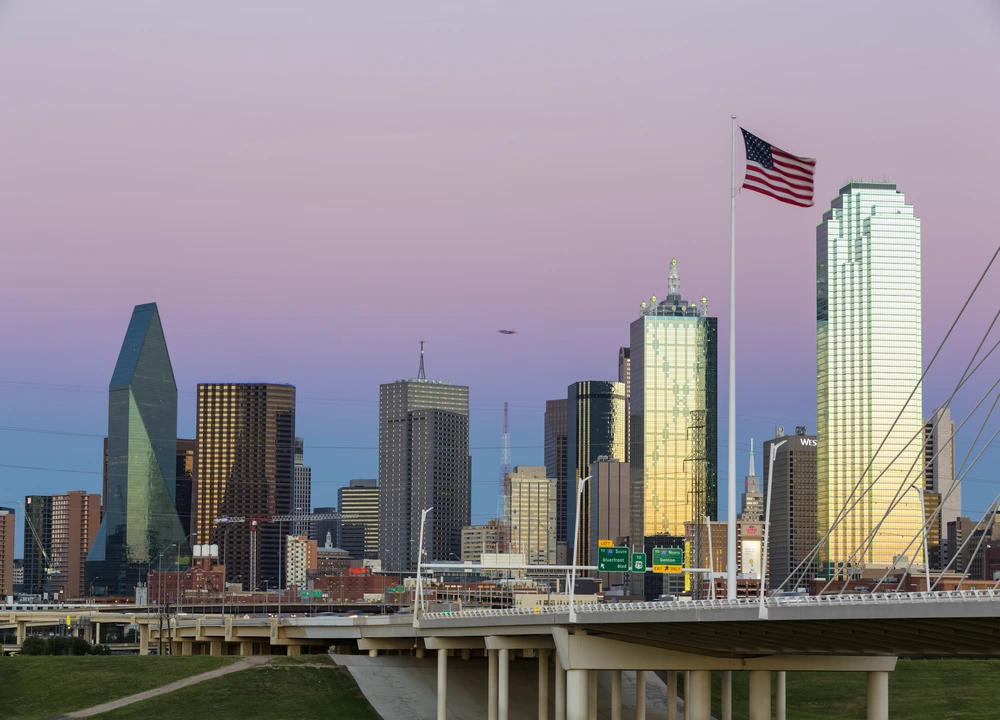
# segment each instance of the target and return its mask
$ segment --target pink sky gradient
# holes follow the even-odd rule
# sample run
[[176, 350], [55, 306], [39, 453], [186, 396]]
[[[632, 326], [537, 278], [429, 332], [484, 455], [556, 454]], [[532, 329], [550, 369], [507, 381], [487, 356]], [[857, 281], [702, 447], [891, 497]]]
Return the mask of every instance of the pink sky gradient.
[[[679, 258], [683, 294], [707, 297], [720, 322], [720, 379], [727, 373], [730, 113], [753, 132], [795, 154], [817, 157], [817, 207], [803, 211], [748, 192], [739, 197], [739, 472], [744, 475], [749, 438], [766, 439], [776, 424], [815, 426], [815, 226], [839, 187], [851, 178], [895, 180], [923, 222], [926, 362], [998, 241], [996, 215], [1000, 145], [1000, 14], [995, 3], [882, 2], [697, 4], [564, 2], [524, 4], [265, 2], [19, 2], [0, 4], [0, 339], [0, 425], [104, 434], [107, 386], [133, 304], [158, 301], [181, 392], [180, 434], [193, 434], [193, 388], [198, 381], [250, 380], [292, 382], [300, 389], [299, 433], [309, 445], [376, 446], [378, 383], [416, 374], [418, 340], [428, 341], [428, 375], [471, 386], [473, 446], [498, 445], [505, 399], [512, 407], [514, 464], [541, 464], [543, 400], [563, 396], [570, 381], [615, 377], [617, 352], [644, 297], [665, 294], [669, 258]], [[0, 431], [0, 463], [101, 471], [100, 439]], [[941, 402], [1000, 300], [1000, 282], [993, 275], [925, 388], [925, 410]], [[335, 504], [335, 486], [377, 472], [377, 454], [369, 450], [307, 450], [317, 505]], [[100, 487], [100, 476], [0, 469], [0, 505], [36, 493]], [[494, 510], [499, 451], [474, 452], [474, 521], [485, 521]], [[980, 514], [1000, 487], [966, 485], [964, 507]], [[995, 482], [999, 453], [971, 474]], [[16, 383], [55, 383], [84, 389], [41, 390]]]

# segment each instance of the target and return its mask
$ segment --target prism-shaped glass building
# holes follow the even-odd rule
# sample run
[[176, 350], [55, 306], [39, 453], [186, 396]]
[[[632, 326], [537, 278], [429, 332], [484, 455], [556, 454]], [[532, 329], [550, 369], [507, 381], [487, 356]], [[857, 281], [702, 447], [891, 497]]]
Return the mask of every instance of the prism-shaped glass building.
[[86, 583], [98, 593], [113, 596], [131, 596], [138, 583], [145, 581], [148, 572], [159, 559], [165, 569], [174, 562], [186, 540], [176, 509], [177, 389], [156, 303], [148, 303], [134, 309], [109, 387], [107, 482], [102, 523], [86, 559]]

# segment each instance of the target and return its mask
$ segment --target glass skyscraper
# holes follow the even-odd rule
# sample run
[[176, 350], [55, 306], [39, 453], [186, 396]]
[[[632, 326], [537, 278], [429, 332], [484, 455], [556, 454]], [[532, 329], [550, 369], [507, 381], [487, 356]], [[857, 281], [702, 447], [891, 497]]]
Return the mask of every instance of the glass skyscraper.
[[106, 595], [119, 596], [133, 595], [135, 584], [145, 580], [150, 562], [166, 551], [183, 544], [185, 536], [175, 508], [177, 435], [177, 389], [156, 303], [135, 306], [110, 384], [108, 421], [107, 488], [104, 500], [104, 517], [86, 560], [86, 587], [104, 588]]
[[657, 535], [684, 536], [686, 521], [701, 521], [706, 513], [714, 520], [717, 516], [718, 422], [717, 318], [707, 316], [707, 302], [691, 303], [681, 298], [676, 260], [671, 260], [669, 293], [665, 299], [641, 303], [642, 313], [630, 326], [630, 413], [631, 533], [633, 546], [639, 548], [640, 537]]
[[[820, 539], [830, 530], [843, 510], [846, 516], [835, 528], [819, 554], [822, 569], [869, 564], [888, 565], [918, 535], [922, 524], [919, 491], [910, 487], [923, 463], [921, 304], [921, 223], [893, 183], [852, 182], [842, 188], [817, 229], [817, 468], [818, 530]], [[923, 548], [919, 537], [905, 553], [922, 563]], [[875, 529], [897, 496], [902, 499], [879, 529]], [[848, 513], [847, 508], [871, 485], [871, 491]]]
[[577, 486], [580, 480], [591, 475], [591, 465], [600, 458], [624, 461], [626, 454], [626, 410], [625, 383], [616, 381], [583, 381], [569, 385], [567, 391], [567, 469], [568, 481], [566, 485], [567, 521], [570, 548], [575, 547], [579, 539], [581, 551], [576, 554], [582, 564], [590, 556], [587, 549], [590, 525], [590, 489], [593, 479], [586, 485], [581, 499], [580, 538], [576, 538]]

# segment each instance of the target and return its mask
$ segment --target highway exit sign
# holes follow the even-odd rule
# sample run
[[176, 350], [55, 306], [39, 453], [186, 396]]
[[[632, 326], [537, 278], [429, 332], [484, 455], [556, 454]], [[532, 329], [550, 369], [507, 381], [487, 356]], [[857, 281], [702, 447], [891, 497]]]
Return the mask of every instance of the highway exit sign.
[[628, 572], [629, 568], [630, 552], [628, 547], [611, 547], [609, 548], [599, 548], [598, 553], [598, 568], [599, 572]]
[[683, 561], [683, 548], [654, 548], [652, 554], [652, 563], [654, 572], [678, 573], [682, 571]]

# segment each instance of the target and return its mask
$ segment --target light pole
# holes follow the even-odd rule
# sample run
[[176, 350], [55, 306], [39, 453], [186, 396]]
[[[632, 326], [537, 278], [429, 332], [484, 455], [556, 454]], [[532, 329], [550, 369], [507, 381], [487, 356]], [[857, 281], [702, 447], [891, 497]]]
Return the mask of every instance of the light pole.
[[767, 618], [767, 611], [764, 602], [764, 587], [766, 580], [766, 574], [770, 520], [770, 514], [773, 483], [773, 467], [777, 452], [779, 448], [787, 443], [787, 439], [780, 442], [771, 444], [770, 450], [767, 494], [765, 516], [765, 521], [764, 538], [762, 551], [760, 589], [759, 598], [760, 602], [759, 617], [763, 618]]
[[576, 512], [573, 551], [573, 559], [571, 571], [571, 576], [569, 592], [569, 623], [576, 623], [575, 600], [575, 586], [576, 572], [578, 560], [578, 552], [580, 540], [580, 507], [584, 486], [590, 480], [592, 476], [588, 476], [579, 481], [577, 486], [576, 501]]
[[414, 621], [416, 624], [419, 612], [423, 607], [422, 567], [423, 547], [426, 516], [434, 509], [432, 507], [422, 510], [421, 515], [420, 535], [418, 546], [417, 575], [417, 588], [418, 598], [414, 615]]
[[[95, 576], [90, 584], [92, 604], [96, 604], [95, 596], [94, 591], [94, 586], [95, 582], [99, 579], [99, 576]], [[148, 607], [148, 601], [147, 604]]]
[[280, 627], [281, 617], [281, 591], [282, 585], [287, 586], [287, 582], [282, 583], [282, 566], [283, 556], [286, 550], [287, 544], [283, 532], [283, 521], [279, 520], [279, 561], [278, 584], [278, 594], [277, 605], [278, 624]]
[[227, 590], [227, 580], [228, 568], [226, 564], [226, 550], [229, 531], [232, 530], [235, 525], [230, 524], [225, 528], [223, 539], [222, 561], [223, 569], [222, 598], [221, 612], [223, 619], [223, 623], [224, 625], [225, 609], [225, 602]]

